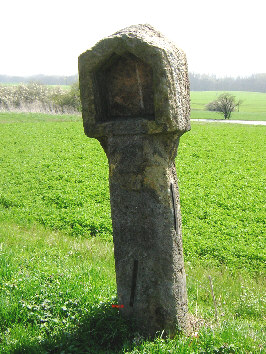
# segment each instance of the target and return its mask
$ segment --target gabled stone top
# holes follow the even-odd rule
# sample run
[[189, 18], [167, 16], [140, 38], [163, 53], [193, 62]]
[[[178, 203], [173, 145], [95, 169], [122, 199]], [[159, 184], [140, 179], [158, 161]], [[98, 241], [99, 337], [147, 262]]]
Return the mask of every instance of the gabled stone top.
[[91, 49], [80, 55], [79, 60], [79, 74], [82, 108], [82, 113], [85, 133], [91, 137], [102, 137], [114, 135], [135, 134], [151, 134], [173, 132], [183, 133], [190, 130], [190, 106], [189, 83], [186, 57], [183, 51], [178, 48], [150, 25], [135, 25], [126, 28], [100, 41]]

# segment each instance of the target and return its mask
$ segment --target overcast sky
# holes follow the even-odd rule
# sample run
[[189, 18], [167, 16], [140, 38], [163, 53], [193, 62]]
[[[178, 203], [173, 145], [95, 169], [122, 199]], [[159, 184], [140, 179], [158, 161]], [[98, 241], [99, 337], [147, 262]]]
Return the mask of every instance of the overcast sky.
[[0, 0], [0, 74], [24, 76], [38, 74], [65, 75], [72, 75], [78, 72], [77, 63], [79, 55], [91, 47], [99, 40], [129, 25], [143, 23], [149, 23], [173, 41], [177, 46], [186, 52], [190, 72], [212, 74], [219, 76], [246, 76], [256, 73], [266, 72], [266, 0], [138, 0], [17, 0]]

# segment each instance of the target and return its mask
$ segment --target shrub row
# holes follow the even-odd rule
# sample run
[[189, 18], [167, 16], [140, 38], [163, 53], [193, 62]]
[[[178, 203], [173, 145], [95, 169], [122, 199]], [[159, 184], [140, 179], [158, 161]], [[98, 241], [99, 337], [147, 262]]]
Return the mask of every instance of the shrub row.
[[33, 82], [35, 83], [23, 84], [15, 86], [0, 86], [0, 111], [30, 112], [52, 113], [56, 114], [69, 113], [73, 114], [81, 111], [79, 88], [78, 82], [73, 84], [69, 89], [64, 89], [58, 86], [54, 87], [48, 86]]

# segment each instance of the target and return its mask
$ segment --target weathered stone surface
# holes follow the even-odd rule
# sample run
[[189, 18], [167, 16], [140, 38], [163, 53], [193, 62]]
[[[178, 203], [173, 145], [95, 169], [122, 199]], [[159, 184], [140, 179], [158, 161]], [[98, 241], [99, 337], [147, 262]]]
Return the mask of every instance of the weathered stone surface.
[[109, 139], [106, 151], [110, 166], [110, 188], [114, 241], [114, 246], [118, 295], [119, 303], [125, 305], [121, 311], [126, 317], [134, 319], [137, 323], [138, 328], [144, 333], [151, 334], [164, 329], [173, 333], [177, 324], [182, 328], [186, 328], [186, 315], [187, 311], [186, 284], [183, 260], [180, 209], [173, 156], [175, 156], [178, 142], [178, 135], [165, 136], [161, 135], [134, 135], [134, 141], [129, 140], [127, 136], [115, 136]]
[[80, 56], [79, 61], [80, 82], [84, 128], [87, 135], [99, 139], [108, 157], [110, 190], [117, 288], [121, 314], [130, 319], [134, 320], [139, 330], [145, 335], [154, 335], [159, 329], [174, 334], [177, 326], [182, 329], [187, 328], [187, 297], [182, 244], [180, 207], [176, 173], [174, 162], [180, 136], [190, 128], [189, 113], [189, 86], [185, 54], [149, 25], [140, 25], [127, 28], [99, 42], [90, 50]]
[[[186, 58], [184, 53], [162, 35], [149, 25], [139, 25], [126, 28], [100, 41], [91, 49], [80, 55], [79, 60], [79, 75], [84, 126], [86, 134], [91, 137], [101, 137], [116, 134], [125, 134], [154, 133], [176, 131], [183, 133], [190, 129], [189, 115], [190, 111], [189, 92], [189, 84]], [[134, 99], [130, 104], [128, 95], [127, 105], [130, 109], [131, 115], [130, 124], [123, 116], [123, 109], [119, 111], [119, 120], [110, 118], [113, 114], [107, 115], [108, 96], [111, 98], [114, 107], [115, 97], [123, 104], [123, 92], [116, 94], [106, 90], [109, 86], [114, 87], [112, 83], [117, 82], [119, 86], [114, 89], [119, 91], [120, 83], [127, 80], [125, 74], [120, 78], [118, 83], [114, 76], [109, 83], [105, 74], [107, 72], [115, 75], [116, 68], [124, 62], [131, 56], [133, 70], [129, 68], [123, 69], [129, 72], [128, 84], [133, 82]], [[143, 103], [147, 113], [144, 118], [141, 114], [141, 95], [137, 96], [140, 91], [137, 86], [140, 79], [143, 90]], [[139, 71], [140, 76], [145, 72], [146, 80], [142, 82], [142, 76], [138, 79], [134, 64], [142, 67]], [[147, 82], [152, 82], [152, 89], [147, 87]], [[150, 103], [153, 95], [153, 105]], [[104, 124], [97, 124], [100, 122], [107, 122]], [[152, 81], [150, 78], [152, 70]], [[114, 112], [113, 116], [117, 116]]]

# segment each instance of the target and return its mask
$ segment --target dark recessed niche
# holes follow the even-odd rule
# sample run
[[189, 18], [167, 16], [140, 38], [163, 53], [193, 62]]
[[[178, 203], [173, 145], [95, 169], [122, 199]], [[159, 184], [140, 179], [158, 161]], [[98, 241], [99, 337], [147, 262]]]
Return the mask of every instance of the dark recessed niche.
[[126, 53], [121, 56], [114, 54], [110, 57], [106, 63], [94, 73], [94, 86], [96, 113], [98, 122], [141, 118], [151, 120], [155, 119], [154, 111], [153, 86], [153, 77], [152, 68], [134, 55], [130, 53]]

